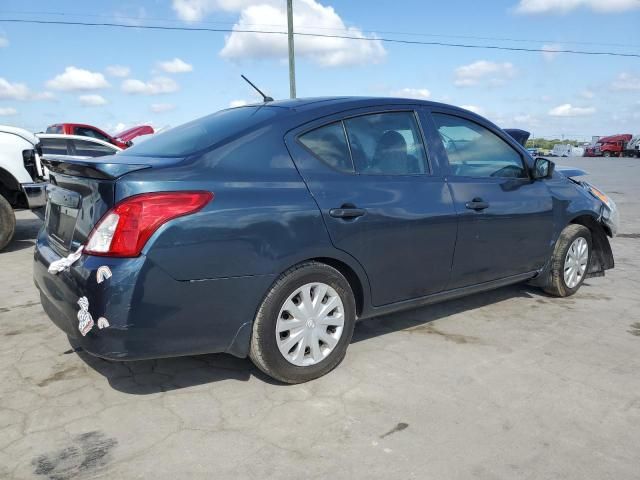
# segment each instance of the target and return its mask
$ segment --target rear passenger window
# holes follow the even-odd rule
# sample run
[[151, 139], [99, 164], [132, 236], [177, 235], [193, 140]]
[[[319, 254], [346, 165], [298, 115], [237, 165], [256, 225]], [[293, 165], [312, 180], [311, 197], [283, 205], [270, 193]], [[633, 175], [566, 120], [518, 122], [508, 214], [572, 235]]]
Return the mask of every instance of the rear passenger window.
[[41, 138], [40, 141], [41, 150], [44, 155], [48, 155], [52, 154], [59, 155], [67, 155], [67, 140], [58, 138]]
[[455, 116], [443, 114], [433, 114], [433, 118], [446, 150], [452, 174], [459, 176], [478, 177], [521, 178], [528, 178], [527, 173], [523, 165], [523, 161], [519, 153], [506, 142], [489, 130], [471, 121]]
[[115, 154], [116, 150], [107, 146], [92, 142], [88, 141], [76, 140], [72, 140], [72, 143], [75, 148], [75, 155], [81, 156], [92, 157], [97, 157]]
[[417, 122], [413, 112], [392, 112], [359, 116], [344, 120], [356, 172], [362, 174], [407, 175], [425, 173], [427, 164], [425, 151]]
[[353, 167], [343, 127], [341, 121], [318, 128], [299, 136], [299, 141], [309, 150], [328, 165], [338, 170], [345, 172], [353, 172]]

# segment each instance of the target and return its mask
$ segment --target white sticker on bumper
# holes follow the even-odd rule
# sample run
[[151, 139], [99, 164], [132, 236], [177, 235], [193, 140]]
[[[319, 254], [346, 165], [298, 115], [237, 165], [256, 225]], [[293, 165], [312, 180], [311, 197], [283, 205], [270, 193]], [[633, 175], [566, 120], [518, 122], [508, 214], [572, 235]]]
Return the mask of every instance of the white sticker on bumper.
[[77, 316], [79, 323], [78, 327], [81, 334], [84, 336], [90, 331], [94, 324], [93, 318], [92, 317], [88, 310], [89, 306], [89, 302], [87, 297], [81, 297], [77, 302], [80, 307]]
[[110, 325], [107, 319], [103, 317], [100, 317], [97, 321], [97, 325], [99, 329], [101, 329], [109, 327]]
[[105, 280], [111, 278], [112, 274], [111, 269], [107, 266], [102, 266], [100, 267], [99, 267], [96, 274], [97, 282], [99, 284], [100, 284]]
[[55, 275], [67, 269], [81, 257], [83, 249], [83, 246], [80, 246], [76, 251], [68, 255], [68, 256], [52, 262], [48, 268], [48, 272]]

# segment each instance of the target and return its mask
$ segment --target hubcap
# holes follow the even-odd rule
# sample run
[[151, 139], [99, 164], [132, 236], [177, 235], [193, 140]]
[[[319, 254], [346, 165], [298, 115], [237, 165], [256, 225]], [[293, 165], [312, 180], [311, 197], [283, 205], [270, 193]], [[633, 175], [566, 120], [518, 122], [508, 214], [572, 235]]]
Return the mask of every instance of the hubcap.
[[279, 313], [276, 325], [276, 338], [278, 347], [281, 353], [287, 361], [297, 366], [309, 366], [319, 363], [331, 353], [337, 344], [343, 332], [344, 320], [344, 307], [342, 301], [336, 291], [329, 285], [322, 283], [308, 283], [298, 288], [288, 297]]
[[564, 264], [564, 281], [568, 288], [575, 288], [583, 278], [587, 268], [589, 256], [589, 249], [587, 241], [583, 237], [579, 237], [573, 241], [568, 250]]

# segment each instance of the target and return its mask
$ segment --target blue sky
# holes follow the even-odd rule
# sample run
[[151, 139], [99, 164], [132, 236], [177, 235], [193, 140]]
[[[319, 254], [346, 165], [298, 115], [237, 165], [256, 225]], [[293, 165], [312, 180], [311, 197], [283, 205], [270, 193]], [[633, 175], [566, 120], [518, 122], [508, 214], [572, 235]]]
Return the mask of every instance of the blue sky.
[[[41, 132], [50, 123], [66, 121], [90, 123], [110, 131], [145, 122], [157, 127], [174, 126], [213, 111], [257, 99], [239, 76], [243, 72], [275, 98], [287, 98], [288, 88], [285, 36], [270, 35], [164, 31], [47, 25], [0, 24], [0, 122]], [[538, 136], [561, 136], [587, 139], [591, 136], [627, 132], [640, 134], [640, 58], [604, 57], [502, 51], [297, 37], [297, 96], [351, 95], [414, 96], [473, 108], [502, 126], [526, 128]], [[640, 0], [566, 0], [418, 1], [294, 0], [296, 31], [334, 33], [370, 38], [390, 37], [402, 39], [554, 49], [570, 49], [640, 53]], [[16, 0], [1, 0], [0, 18], [14, 18], [199, 27], [283, 30], [285, 0], [103, 0], [99, 2]], [[493, 37], [497, 41], [468, 37]]]

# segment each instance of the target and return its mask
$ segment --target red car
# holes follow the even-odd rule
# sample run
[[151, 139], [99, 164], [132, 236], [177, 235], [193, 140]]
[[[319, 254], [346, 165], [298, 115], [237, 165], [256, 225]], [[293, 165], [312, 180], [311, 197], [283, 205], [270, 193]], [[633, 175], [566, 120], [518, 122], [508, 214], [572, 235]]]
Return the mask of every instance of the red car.
[[154, 130], [151, 126], [145, 125], [138, 126], [125, 130], [114, 136], [110, 135], [98, 128], [90, 125], [74, 123], [62, 123], [50, 125], [46, 130], [46, 133], [77, 135], [96, 138], [108, 142], [121, 148], [125, 149], [132, 145], [131, 140], [139, 136], [153, 134]]

